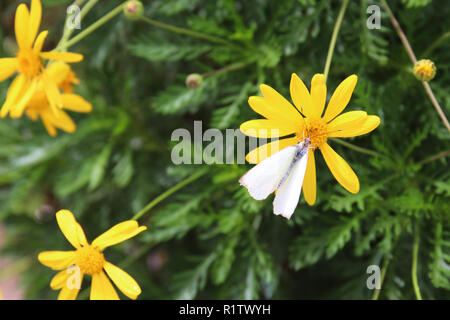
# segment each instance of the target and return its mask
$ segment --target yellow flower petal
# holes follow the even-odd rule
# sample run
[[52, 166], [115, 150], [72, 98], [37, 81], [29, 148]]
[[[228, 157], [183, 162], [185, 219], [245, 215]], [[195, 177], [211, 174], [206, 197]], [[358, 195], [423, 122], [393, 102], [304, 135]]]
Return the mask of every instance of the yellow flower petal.
[[323, 118], [324, 118], [326, 122], [329, 122], [342, 112], [349, 102], [350, 100], [358, 79], [356, 75], [351, 75], [341, 82], [334, 92], [329, 102]]
[[89, 245], [85, 235], [84, 231], [79, 223], [77, 221], [77, 234], [79, 243], [83, 246]]
[[41, 112], [41, 117], [44, 117], [54, 126], [69, 133], [74, 133], [76, 130], [76, 125], [73, 121], [68, 114], [61, 110], [58, 110], [56, 114], [54, 113], [52, 109], [46, 109]]
[[296, 125], [300, 125], [303, 121], [301, 116], [294, 106], [287, 100], [275, 90], [269, 86], [264, 84], [260, 86], [261, 93], [263, 94], [264, 98], [263, 98], [271, 113], [271, 116], [266, 118], [277, 120], [283, 120], [294, 123]]
[[15, 58], [1, 58], [0, 61], [0, 82], [4, 81], [10, 77], [17, 71], [18, 67], [18, 60]]
[[76, 251], [45, 251], [38, 254], [38, 260], [44, 265], [53, 269], [54, 270], [60, 270], [64, 269], [73, 264], [75, 257]]
[[293, 101], [295, 106], [308, 118], [314, 116], [314, 110], [313, 101], [310, 95], [308, 90], [303, 82], [296, 74], [292, 74], [291, 79], [290, 85], [290, 89], [291, 97]]
[[120, 300], [115, 290], [110, 281], [102, 270], [101, 272], [93, 274], [92, 279], [90, 298], [92, 300]]
[[48, 34], [48, 31], [42, 31], [37, 38], [34, 44], [33, 50], [36, 55], [40, 55], [43, 45]]
[[358, 193], [360, 187], [358, 178], [355, 173], [344, 159], [337, 154], [329, 145], [325, 143], [320, 147], [320, 151], [321, 151], [326, 163], [336, 180], [347, 190], [352, 193]]
[[266, 144], [257, 148], [256, 148], [251, 151], [246, 155], [246, 159], [249, 163], [256, 164], [260, 162], [266, 158], [288, 146], [293, 145], [299, 143], [298, 138], [294, 137], [293, 138], [289, 138], [277, 140]]
[[24, 75], [20, 74], [14, 79], [9, 88], [7, 93], [7, 97], [5, 103], [4, 103], [0, 112], [0, 116], [3, 118], [6, 116], [15, 102], [19, 95], [23, 90], [26, 83], [26, 78]]
[[308, 153], [308, 161], [305, 176], [303, 183], [303, 192], [306, 202], [311, 206], [315, 203], [316, 199], [316, 173], [315, 160], [314, 151], [313, 149], [309, 149]]
[[353, 137], [365, 134], [370, 132], [378, 127], [380, 123], [380, 117], [371, 115], [366, 118], [366, 120], [360, 125], [352, 129], [348, 129], [341, 132], [336, 132], [332, 134], [328, 135], [331, 137]]
[[140, 295], [141, 289], [137, 282], [127, 273], [121, 269], [114, 265], [108, 262], [106, 262], [104, 266], [105, 271], [114, 283], [124, 295], [134, 300]]
[[114, 226], [99, 236], [92, 242], [92, 246], [96, 247], [100, 250], [103, 250], [105, 248], [116, 244], [122, 242], [135, 236], [141, 232], [148, 229], [144, 226], [139, 227], [137, 221], [133, 220], [129, 220], [118, 224]]
[[52, 107], [55, 112], [62, 108], [62, 99], [61, 94], [54, 80], [49, 76], [47, 72], [43, 72], [42, 74], [42, 78], [45, 92], [51, 107]]
[[56, 217], [59, 227], [66, 238], [75, 248], [80, 248], [80, 240], [78, 235], [79, 233], [78, 226], [79, 226], [72, 212], [68, 210], [61, 210], [56, 213]]
[[27, 46], [31, 47], [35, 39], [38, 32], [41, 21], [42, 13], [42, 8], [40, 0], [32, 0], [31, 3], [28, 31], [28, 41]]
[[47, 114], [40, 114], [42, 122], [43, 123], [46, 130], [50, 136], [54, 137], [57, 135], [57, 131], [53, 124], [52, 124], [50, 120], [47, 116]]
[[311, 84], [311, 98], [313, 103], [313, 107], [311, 113], [313, 118], [320, 118], [323, 112], [325, 105], [326, 100], [327, 88], [325, 82], [325, 78], [323, 74], [315, 74], [312, 79]]
[[65, 52], [43, 52], [39, 55], [44, 59], [62, 61], [70, 63], [74, 63], [79, 62], [83, 60], [83, 55], [77, 53]]
[[16, 103], [13, 107], [11, 111], [11, 117], [14, 118], [18, 118], [22, 116], [25, 109], [27, 105], [32, 98], [37, 89], [38, 79], [34, 79], [27, 82], [22, 90], [24, 92], [20, 94], [21, 97]]
[[56, 62], [51, 63], [45, 70], [49, 78], [50, 78], [58, 85], [66, 79], [69, 74], [71, 70], [70, 66], [67, 64], [63, 62], [56, 61]]
[[[290, 109], [294, 110], [297, 114], [294, 118], [290, 117], [291, 113], [290, 112], [286, 113], [280, 112], [281, 111], [279, 107], [280, 104], [276, 105], [269, 105], [270, 101], [263, 97], [251, 96], [248, 101], [249, 104], [253, 110], [267, 119], [283, 121], [283, 122], [288, 123], [293, 126], [302, 122], [300, 115], [297, 111], [295, 111], [295, 107], [290, 104], [287, 100], [284, 100], [283, 104], [288, 104]], [[263, 89], [267, 91], [271, 89]], [[285, 105], [284, 110], [287, 106]]]
[[24, 4], [20, 4], [17, 9], [16, 11], [15, 18], [15, 30], [16, 40], [18, 45], [20, 49], [27, 49], [31, 47], [27, 46], [28, 42], [28, 31], [27, 29], [29, 25], [28, 23], [29, 21], [29, 14], [27, 6]]
[[60, 300], [76, 300], [77, 296], [79, 292], [79, 289], [70, 289], [66, 286], [64, 286], [61, 290], [59, 294], [57, 299]]
[[62, 96], [63, 108], [72, 111], [83, 113], [87, 113], [92, 111], [92, 105], [87, 101], [80, 96], [75, 94], [63, 94]]
[[257, 120], [253, 120], [247, 121], [241, 124], [240, 129], [243, 134], [253, 137], [266, 138], [273, 138], [282, 136], [286, 136], [292, 134], [296, 132], [298, 128], [297, 128], [282, 121], [276, 120], [259, 119]]
[[67, 272], [67, 269], [64, 269], [56, 274], [52, 279], [50, 283], [50, 287], [54, 290], [57, 290], [62, 288], [67, 285], [66, 284], [67, 280], [70, 275], [71, 274]]
[[329, 123], [327, 128], [330, 138], [334, 134], [341, 134], [347, 130], [353, 130], [360, 127], [367, 119], [367, 113], [363, 111], [351, 111], [342, 114], [337, 117]]

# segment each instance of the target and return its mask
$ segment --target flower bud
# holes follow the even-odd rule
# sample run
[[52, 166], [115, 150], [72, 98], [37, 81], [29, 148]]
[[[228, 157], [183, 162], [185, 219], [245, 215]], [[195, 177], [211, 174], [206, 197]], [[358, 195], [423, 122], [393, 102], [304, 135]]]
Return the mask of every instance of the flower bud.
[[423, 60], [420, 60], [415, 63], [413, 72], [415, 77], [419, 80], [422, 81], [427, 81], [432, 80], [435, 76], [436, 72], [436, 68], [434, 63], [430, 60], [426, 59], [421, 59]]
[[186, 86], [191, 89], [194, 89], [200, 87], [202, 83], [203, 79], [202, 75], [198, 74], [190, 74], [186, 79]]
[[143, 14], [144, 13], [144, 9], [143, 4], [139, 1], [131, 0], [129, 1], [128, 1], [124, 7], [123, 11], [126, 17], [131, 20], [136, 20], [140, 18]]

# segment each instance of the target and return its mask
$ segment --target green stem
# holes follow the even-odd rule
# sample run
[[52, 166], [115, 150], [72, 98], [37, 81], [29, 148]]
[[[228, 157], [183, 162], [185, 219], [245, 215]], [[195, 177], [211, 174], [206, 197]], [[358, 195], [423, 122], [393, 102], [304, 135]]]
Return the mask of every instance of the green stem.
[[418, 162], [417, 165], [421, 165], [435, 161], [439, 159], [450, 155], [450, 150], [446, 150], [448, 151], [441, 152], [435, 155], [429, 157], [425, 159]]
[[349, 0], [344, 0], [342, 3], [336, 22], [334, 28], [332, 36], [330, 43], [326, 61], [325, 65], [324, 74], [325, 80], [326, 82], [327, 78], [329, 71], [334, 50], [337, 38], [343, 19], [345, 12], [349, 2]]
[[372, 299], [373, 300], [378, 300], [385, 277], [390, 261], [390, 258], [385, 258], [382, 268], [380, 278], [380, 289], [376, 289], [373, 294]]
[[[413, 64], [417, 63], [417, 59], [413, 50], [410, 45], [408, 40], [401, 27], [390, 8], [385, 0], [380, 0], [382, 5], [387, 12], [390, 18], [391, 22], [395, 29], [403, 45], [409, 56], [412, 63]], [[450, 124], [438, 102], [434, 95], [434, 94], [428, 82], [422, 80], [422, 83], [428, 95], [433, 106], [447, 129], [450, 133]]]
[[220, 38], [202, 33], [195, 31], [171, 25], [161, 22], [142, 16], [139, 19], [153, 26], [155, 26], [172, 32], [187, 35], [193, 37], [202, 39], [221, 44], [234, 45], [234, 43], [228, 41]]
[[143, 256], [146, 253], [156, 244], [152, 242], [148, 242], [150, 243], [147, 243], [141, 247], [135, 252], [130, 256], [128, 257], [119, 264], [119, 267], [125, 269], [128, 267]]
[[[64, 25], [63, 34], [61, 38], [54, 51], [60, 51], [61, 46], [68, 41], [68, 40], [74, 31], [76, 29], [72, 28], [68, 28], [68, 21], [73, 17], [75, 13], [68, 15], [67, 14]], [[80, 13], [80, 22], [81, 22], [84, 16], [90, 9], [93, 5], [92, 2], [96, 3], [99, 0], [90, 0], [83, 8]], [[72, 5], [73, 6], [81, 6], [87, 0], [75, 0]]]
[[329, 139], [342, 145], [349, 148], [354, 150], [358, 152], [370, 155], [379, 157], [386, 158], [385, 156], [375, 151], [368, 149], [362, 148], [350, 143], [345, 141], [338, 138], [329, 138]]
[[[70, 47], [78, 42], [87, 36], [107, 22], [122, 12], [123, 8], [126, 4], [126, 2], [125, 2], [115, 8], [98, 20], [83, 31], [68, 41], [59, 46], [59, 50], [64, 50]], [[94, 2], [99, 1], [97, 0], [91, 0], [95, 4]]]
[[165, 199], [180, 189], [198, 179], [204, 175], [208, 172], [208, 168], [204, 168], [204, 169], [197, 172], [188, 178], [182, 181], [165, 192], [160, 195], [149, 203], [141, 210], [133, 216], [132, 220], [136, 220], [140, 218], [147, 212], [158, 204]]
[[419, 287], [417, 277], [417, 273], [418, 253], [419, 249], [420, 231], [420, 227], [418, 223], [417, 223], [415, 227], [414, 243], [413, 247], [412, 268], [412, 281], [414, 290], [417, 300], [422, 300], [422, 298]]
[[225, 73], [231, 71], [237, 70], [243, 68], [251, 63], [252, 62], [241, 62], [233, 64], [232, 64], [228, 66], [215, 70], [204, 73], [202, 76], [204, 78], [214, 75], [219, 75], [217, 74]]
[[450, 37], [450, 32], [446, 32], [430, 45], [427, 49], [422, 55], [422, 57], [426, 57], [430, 55], [446, 38]]

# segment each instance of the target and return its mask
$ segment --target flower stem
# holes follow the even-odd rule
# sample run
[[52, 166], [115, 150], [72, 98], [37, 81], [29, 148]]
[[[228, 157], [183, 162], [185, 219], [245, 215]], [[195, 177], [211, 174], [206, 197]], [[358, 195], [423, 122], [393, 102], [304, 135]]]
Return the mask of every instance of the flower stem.
[[225, 73], [231, 71], [237, 70], [243, 68], [251, 63], [252, 62], [238, 62], [222, 68], [204, 73], [202, 76], [204, 78], [214, 75], [219, 75], [217, 74]]
[[[107, 22], [122, 12], [123, 8], [126, 4], [126, 2], [125, 2], [115, 8], [98, 20], [83, 31], [71, 39], [67, 41], [59, 46], [59, 50], [64, 50], [70, 47], [78, 42], [87, 36]], [[99, 0], [91, 0], [93, 5]], [[85, 7], [89, 5], [90, 1]]]
[[448, 151], [441, 152], [435, 155], [429, 157], [425, 159], [418, 162], [417, 165], [421, 165], [435, 161], [439, 159], [450, 155], [450, 150], [446, 150]]
[[382, 268], [380, 278], [380, 289], [376, 289], [373, 294], [372, 299], [373, 300], [378, 300], [380, 292], [381, 292], [381, 288], [383, 284], [386, 273], [390, 262], [390, 258], [385, 258]]
[[[385, 0], [380, 0], [382, 5], [387, 12], [390, 18], [392, 24], [396, 30], [398, 35], [404, 46], [409, 56], [412, 63], [415, 64], [417, 60], [413, 50], [412, 49], [406, 36], [400, 26], [393, 13]], [[450, 132], [450, 124], [435, 97], [428, 82], [422, 81], [423, 85], [436, 111], [440, 117], [449, 132]]]
[[[73, 32], [74, 32], [75, 28], [69, 28], [68, 21], [74, 17], [75, 13], [70, 14], [72, 15], [67, 15], [65, 20], [63, 34], [58, 44], [55, 49], [55, 51], [59, 51], [62, 45], [66, 43], [69, 39]], [[99, 0], [90, 0], [83, 8], [80, 13], [80, 22], [81, 22], [83, 18], [87, 13], [98, 1]], [[86, 0], [75, 0], [72, 5], [73, 6], [79, 6], [83, 5]]]
[[418, 223], [417, 222], [415, 227], [414, 242], [413, 248], [412, 267], [412, 281], [414, 290], [417, 300], [422, 300], [422, 298], [419, 287], [417, 277], [417, 273], [418, 253], [419, 249], [420, 231], [420, 227]]
[[334, 28], [332, 36], [330, 43], [328, 52], [325, 65], [324, 74], [325, 80], [326, 82], [327, 78], [329, 71], [334, 50], [337, 38], [342, 22], [345, 12], [349, 2], [349, 0], [344, 0], [342, 3], [336, 22]]
[[345, 141], [338, 138], [329, 138], [329, 139], [342, 145], [349, 148], [354, 150], [358, 152], [370, 155], [379, 157], [386, 158], [385, 156], [375, 151], [368, 149], [363, 148], [350, 143]]
[[191, 30], [184, 28], [178, 27], [168, 24], [151, 19], [143, 16], [142, 15], [139, 19], [153, 26], [155, 26], [172, 32], [187, 35], [193, 37], [202, 39], [217, 43], [223, 44], [234, 45], [233, 43], [223, 39], [214, 36]]
[[188, 178], [182, 181], [165, 192], [160, 195], [149, 203], [146, 206], [133, 216], [132, 220], [136, 220], [140, 218], [147, 212], [158, 204], [165, 199], [180, 189], [198, 179], [204, 175], [208, 172], [208, 168], [204, 168], [204, 169], [197, 172]]
[[423, 54], [422, 56], [425, 57], [429, 56], [446, 38], [450, 37], [450, 32], [446, 32], [430, 45], [427, 49]]

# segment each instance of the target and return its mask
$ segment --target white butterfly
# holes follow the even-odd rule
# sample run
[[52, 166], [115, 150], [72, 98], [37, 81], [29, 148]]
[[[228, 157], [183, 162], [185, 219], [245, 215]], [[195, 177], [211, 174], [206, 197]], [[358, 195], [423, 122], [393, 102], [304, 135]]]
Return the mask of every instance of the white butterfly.
[[274, 214], [283, 216], [289, 220], [298, 204], [306, 170], [308, 158], [308, 152], [311, 142], [310, 138], [306, 138], [298, 144], [286, 147], [280, 151], [262, 161], [250, 170], [239, 180], [240, 184], [246, 187], [253, 198], [257, 200], [262, 200], [268, 197], [272, 193], [277, 191], [273, 204], [274, 210]]

